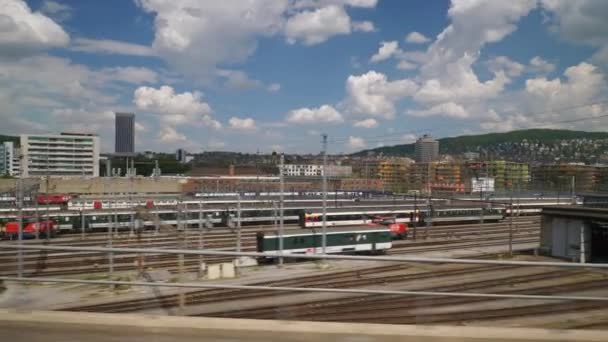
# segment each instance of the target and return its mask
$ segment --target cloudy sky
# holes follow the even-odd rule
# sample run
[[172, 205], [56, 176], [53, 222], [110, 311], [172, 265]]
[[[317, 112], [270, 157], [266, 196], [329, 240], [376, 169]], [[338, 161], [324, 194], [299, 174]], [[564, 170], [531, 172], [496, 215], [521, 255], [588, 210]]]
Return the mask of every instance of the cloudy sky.
[[438, 137], [535, 127], [607, 130], [608, 118], [592, 118], [608, 114], [608, 0], [525, 0], [501, 1], [465, 0], [234, 0], [212, 1], [188, 0], [0, 0], [0, 134], [78, 131], [98, 133], [102, 138], [104, 152], [113, 150], [113, 111], [134, 111], [137, 115], [136, 150], [172, 151], [179, 146], [194, 152], [205, 150], [319, 152], [322, 132], [329, 135], [329, 152], [345, 152], [412, 141], [421, 134], [430, 133]]

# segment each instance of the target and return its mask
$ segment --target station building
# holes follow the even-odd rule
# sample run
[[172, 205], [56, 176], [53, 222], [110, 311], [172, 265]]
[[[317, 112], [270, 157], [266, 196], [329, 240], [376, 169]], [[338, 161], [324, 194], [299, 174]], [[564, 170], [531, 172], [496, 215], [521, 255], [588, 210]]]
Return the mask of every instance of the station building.
[[540, 247], [539, 251], [543, 254], [555, 257], [578, 262], [604, 263], [608, 262], [608, 208], [602, 208], [583, 206], [556, 206], [542, 208]]

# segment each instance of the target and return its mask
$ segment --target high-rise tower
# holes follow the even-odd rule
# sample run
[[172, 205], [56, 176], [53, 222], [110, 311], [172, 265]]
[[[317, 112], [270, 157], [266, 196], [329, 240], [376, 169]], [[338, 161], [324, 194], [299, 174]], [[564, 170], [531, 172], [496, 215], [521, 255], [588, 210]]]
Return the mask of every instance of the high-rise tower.
[[135, 113], [119, 113], [118, 111], [115, 115], [115, 151], [116, 155], [130, 156], [134, 154], [134, 143], [135, 125], [134, 127]]

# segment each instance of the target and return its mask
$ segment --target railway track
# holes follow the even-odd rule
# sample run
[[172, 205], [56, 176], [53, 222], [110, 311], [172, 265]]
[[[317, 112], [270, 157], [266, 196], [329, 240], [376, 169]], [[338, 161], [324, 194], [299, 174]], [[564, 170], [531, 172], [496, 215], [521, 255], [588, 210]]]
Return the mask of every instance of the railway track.
[[[472, 322], [576, 312], [606, 308], [605, 303], [585, 301], [553, 301], [542, 303], [515, 304], [510, 307], [496, 307], [496, 300], [484, 298], [464, 298], [441, 296], [421, 297], [384, 295], [366, 295], [331, 300], [315, 301], [291, 305], [272, 305], [243, 310], [222, 311], [199, 314], [203, 316], [241, 318], [305, 320], [344, 322], [356, 322], [398, 324], [468, 324]], [[581, 280], [576, 278], [582, 276], [586, 271], [547, 270], [528, 275], [510, 276], [506, 272], [503, 277], [444, 286], [424, 287], [424, 291], [485, 292], [508, 294], [526, 294], [559, 295], [580, 291], [604, 289], [608, 284], [608, 280], [605, 276]], [[605, 321], [593, 321], [593, 326], [608, 326], [608, 317]], [[549, 281], [563, 282], [565, 277], [571, 281], [555, 285], [545, 283]], [[472, 309], [463, 309], [463, 305], [472, 305]], [[488, 303], [486, 308], [480, 308], [484, 303]], [[579, 325], [570, 324], [571, 328]]]
[[[68, 236], [61, 235], [47, 242], [56, 245], [88, 245], [103, 244], [108, 241], [108, 232], [87, 232], [82, 240], [82, 236], [79, 232]], [[510, 219], [506, 219], [500, 222], [496, 222], [480, 224], [476, 223], [464, 224], [442, 225], [429, 227], [435, 231], [452, 231], [472, 229], [490, 228], [494, 226], [507, 224]], [[169, 232], [162, 230], [157, 233], [152, 230], [146, 230], [141, 234], [141, 238], [152, 239], [168, 238], [180, 236], [183, 233], [176, 230]], [[242, 233], [255, 233], [259, 231], [274, 231], [278, 228], [271, 225], [253, 225], [251, 226], [244, 226], [240, 229]], [[138, 238], [135, 233], [131, 234], [129, 230], [121, 230], [112, 234], [116, 241], [134, 241]], [[216, 235], [222, 235], [228, 237], [234, 237], [235, 233], [235, 229], [221, 228], [213, 228], [211, 231], [205, 230], [205, 236]], [[521, 224], [536, 223], [540, 223], [540, 216], [523, 216], [513, 218], [514, 225]], [[186, 229], [186, 234], [190, 236], [198, 236], [199, 230], [195, 228]], [[300, 229], [299, 224], [284, 224], [286, 229]], [[25, 244], [36, 244], [43, 240], [30, 239], [22, 241]], [[428, 228], [423, 224], [416, 229], [422, 231]], [[0, 242], [1, 243], [16, 243], [18, 242], [9, 240]], [[408, 229], [413, 230], [413, 226], [409, 225]], [[0, 249], [0, 256], [2, 251]]]
[[[415, 229], [419, 234], [419, 238], [429, 237], [429, 233], [435, 236], [443, 234], [445, 238], [456, 237], [460, 234], [485, 230], [490, 232], [494, 229], [502, 229], [508, 224], [508, 220], [496, 223], [491, 223], [467, 225], [451, 225], [427, 227], [419, 227]], [[127, 232], [123, 232], [113, 235], [113, 244], [124, 246], [144, 242], [151, 243], [154, 241], [174, 241], [183, 240], [186, 235], [190, 239], [198, 239], [199, 233], [197, 230], [188, 230], [185, 235], [180, 232], [154, 234], [153, 232], [145, 232], [139, 237], [133, 236]], [[87, 235], [83, 241], [80, 237], [67, 239], [61, 238], [42, 242], [54, 245], [85, 246], [105, 246], [108, 242], [108, 233], [91, 236]], [[219, 238], [235, 239], [235, 232], [227, 230], [204, 232], [204, 240]], [[265, 226], [242, 228], [242, 236], [254, 236], [257, 231], [272, 231], [277, 228]], [[514, 220], [514, 226], [518, 227], [523, 225], [540, 224], [540, 219], [532, 217], [527, 217]], [[24, 240], [23, 244], [39, 244], [42, 240]], [[298, 225], [290, 225], [288, 224], [284, 226], [288, 230], [292, 229], [296, 230], [300, 229]], [[0, 256], [14, 253], [14, 251], [4, 251], [0, 249]], [[5, 241], [0, 244], [17, 244], [17, 241]], [[414, 228], [410, 227], [410, 238], [413, 234]]]
[[[46, 276], [71, 275], [106, 272], [109, 264], [107, 253], [91, 252], [79, 252], [75, 253], [35, 251], [24, 255], [24, 276]], [[508, 241], [508, 232], [503, 230], [490, 233], [474, 234], [470, 237], [457, 239], [432, 239], [413, 241], [395, 241], [393, 247], [388, 253], [392, 255], [450, 250], [456, 248], [470, 248], [506, 245]], [[148, 254], [142, 257], [145, 268], [167, 268], [172, 272], [177, 272], [177, 256], [166, 254]], [[136, 253], [113, 253], [113, 266], [115, 271], [124, 271], [135, 270], [140, 255]], [[532, 226], [523, 226], [513, 234], [513, 243], [531, 243], [538, 242], [538, 227]], [[16, 256], [13, 251], [13, 255], [0, 257], [0, 275], [14, 275], [17, 269]], [[219, 239], [205, 241], [206, 248], [217, 250], [234, 250], [234, 241], [229, 241]], [[181, 241], [156, 242], [152, 245], [139, 244], [143, 247], [168, 248], [179, 248], [183, 246]], [[184, 256], [184, 271], [193, 271], [198, 268], [199, 256]], [[255, 251], [255, 241], [253, 236], [245, 236], [242, 240], [242, 251], [251, 252]], [[224, 257], [205, 256], [204, 260], [208, 263], [217, 262], [229, 262], [234, 258]]]
[[[36, 276], [62, 275], [104, 272], [108, 264], [108, 259], [106, 253], [88, 252], [69, 253], [61, 252], [44, 252], [28, 251], [24, 256], [25, 275]], [[471, 237], [451, 239], [440, 239], [442, 232], [448, 228], [439, 229], [430, 234], [428, 240], [409, 241], [395, 241], [390, 254], [401, 254], [443, 250], [458, 248], [478, 247], [505, 244], [508, 236], [504, 229], [495, 226], [482, 232], [468, 231]], [[145, 267], [162, 268], [168, 267], [175, 269], [177, 265], [177, 257], [170, 255], [145, 255]], [[534, 225], [528, 226], [520, 226], [518, 230], [514, 232], [514, 243], [538, 242], [538, 228]], [[120, 253], [114, 253], [114, 267], [115, 271], [133, 270], [138, 254]], [[221, 250], [233, 250], [235, 241], [219, 236], [206, 236], [205, 248]], [[181, 240], [165, 236], [161, 241], [153, 240], [143, 243], [134, 244], [136, 246], [162, 248], [178, 248], [183, 247]], [[16, 269], [16, 253], [12, 250], [12, 254], [0, 256], [0, 274], [5, 275], [14, 274]], [[243, 234], [242, 244], [244, 251], [255, 251], [255, 241], [252, 235]], [[198, 256], [186, 256], [185, 265], [187, 271], [197, 268]], [[231, 258], [205, 256], [205, 262], [221, 262], [231, 260]], [[131, 241], [123, 241], [122, 243], [117, 242], [113, 245], [125, 247], [133, 246]], [[196, 242], [188, 247], [196, 248]], [[439, 238], [433, 239], [436, 233]]]
[[[285, 280], [258, 282], [247, 285], [281, 286], [316, 287], [320, 286], [336, 288], [341, 288], [385, 283], [389, 281], [413, 281], [423, 279], [428, 279], [439, 276], [455, 276], [473, 274], [477, 272], [486, 272], [493, 269], [498, 269], [502, 266], [467, 266], [455, 267], [449, 270], [435, 272], [431, 271], [422, 271], [417, 273], [396, 275], [389, 277], [378, 276], [381, 274], [401, 271], [411, 268], [411, 265], [403, 264], [395, 264], [377, 267], [370, 267], [356, 270], [342, 271], [319, 275], [303, 276]], [[178, 294], [170, 294], [151, 298], [144, 298], [93, 305], [64, 308], [70, 311], [122, 312], [139, 311], [149, 309], [174, 307], [178, 304]], [[213, 289], [209, 290], [199, 290], [191, 291], [186, 294], [186, 305], [208, 304], [231, 300], [242, 300], [250, 298], [257, 298], [267, 296], [274, 296], [275, 294], [267, 291], [251, 290]]]
[[[517, 266], [477, 265], [460, 266], [449, 269], [425, 271], [407, 274], [394, 274], [411, 266], [400, 264], [320, 275], [300, 277], [294, 279], [257, 283], [248, 285], [347, 288], [357, 288], [381, 285], [410, 289], [414, 289], [422, 280], [451, 279], [447, 285], [424, 287], [424, 291], [467, 291], [512, 294], [562, 294], [575, 291], [601, 289], [608, 285], [608, 279], [599, 277], [580, 280], [586, 271], [544, 268], [529, 274], [511, 275], [508, 271], [516, 270]], [[434, 297], [420, 297], [388, 295], [354, 295], [346, 298], [311, 301], [305, 303], [288, 305], [271, 305], [242, 310], [206, 312], [199, 316], [242, 318], [364, 322], [403, 324], [408, 323], [451, 323], [474, 319], [492, 319], [541, 313], [550, 310], [555, 303], [539, 306], [530, 305], [520, 308], [514, 308], [510, 311], [492, 310], [473, 310], [465, 315], [452, 313], [440, 314], [417, 314], [416, 309], [486, 302], [493, 300], [485, 298]], [[69, 311], [109, 312], [130, 312], [159, 309], [170, 310], [178, 305], [178, 295], [171, 294], [148, 298], [144, 298], [93, 305], [63, 308]], [[275, 292], [251, 290], [214, 289], [190, 291], [186, 295], [186, 306], [205, 305], [248, 300], [276, 296]], [[586, 310], [606, 306], [602, 303], [584, 302], [563, 304], [557, 310]], [[551, 281], [562, 281], [566, 277], [570, 281], [557, 285], [542, 284]], [[482, 280], [470, 281], [472, 276], [480, 276]], [[460, 279], [469, 279], [466, 283]], [[484, 279], [489, 274], [494, 276]], [[433, 266], [441, 268], [442, 264]]]
[[[392, 317], [402, 319], [406, 316], [404, 308], [411, 311], [432, 307], [488, 301], [492, 301], [484, 298], [432, 297], [408, 297], [392, 295], [364, 295], [332, 300], [315, 301], [284, 307], [280, 310], [297, 316], [297, 319], [310, 320], [339, 321], [354, 321], [366, 315], [377, 315], [377, 321], [381, 322]], [[476, 281], [471, 281], [464, 284], [433, 286], [424, 288], [425, 291], [459, 292], [472, 291], [487, 291], [498, 286], [514, 286], [540, 280], [544, 281], [563, 278], [566, 274], [570, 276], [581, 275], [582, 271], [571, 271], [567, 273], [560, 270], [547, 270], [531, 274], [512, 276], [505, 272], [497, 277]], [[272, 305], [253, 309], [222, 312], [209, 315], [221, 317], [250, 317], [254, 316], [261, 319], [271, 319], [276, 317], [277, 306]], [[554, 286], [542, 286], [535, 289], [527, 288], [523, 290], [499, 291], [491, 291], [495, 293], [513, 294], [520, 293], [544, 293], [548, 290], [558, 293], [559, 288]], [[589, 286], [605, 286], [606, 280], [596, 281], [589, 282]], [[505, 267], [503, 268], [490, 268], [481, 271], [486, 272], [496, 270], [512, 270], [516, 267]], [[440, 277], [448, 277], [453, 275], [451, 274], [437, 276]], [[420, 312], [415, 315], [421, 316]]]

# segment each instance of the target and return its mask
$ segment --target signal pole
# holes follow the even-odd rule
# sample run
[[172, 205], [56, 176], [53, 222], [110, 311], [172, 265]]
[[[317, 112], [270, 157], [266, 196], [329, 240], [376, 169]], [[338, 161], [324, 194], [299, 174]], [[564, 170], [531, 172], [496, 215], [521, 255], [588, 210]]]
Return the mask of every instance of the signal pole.
[[[198, 221], [199, 234], [198, 249], [202, 251], [204, 247], [203, 228], [203, 203], [201, 199], [199, 202], [199, 213], [198, 217], [199, 223]], [[199, 278], [203, 276], [203, 254], [199, 255], [199, 261], [198, 274]]]
[[[236, 244], [237, 253], [240, 253], [242, 248], [241, 243], [241, 198], [240, 194], [241, 193], [237, 194], [237, 228], [236, 226], [237, 232], [237, 246]], [[237, 257], [237, 262], [235, 270], [236, 275], [239, 276], [241, 275], [240, 269], [242, 256], [238, 256], [240, 257]]]
[[510, 212], [509, 231], [509, 256], [512, 257], [513, 255], [513, 198], [511, 194], [511, 196], [509, 208]]
[[47, 153], [46, 160], [46, 167], [45, 171], [46, 175], [45, 179], [46, 183], [45, 195], [46, 199], [46, 219], [47, 225], [45, 231], [45, 239], [48, 244], [50, 242], [50, 238], [48, 228], [48, 221], [50, 221], [50, 217], [49, 208], [50, 204], [49, 195], [49, 166], [48, 155]]
[[280, 160], [280, 187], [279, 210], [279, 266], [283, 266], [283, 256], [284, 242], [283, 238], [284, 232], [284, 155], [285, 154], [281, 153]]
[[18, 215], [18, 242], [19, 246], [18, 253], [18, 277], [21, 278], [23, 277], [23, 251], [22, 247], [23, 239], [23, 186], [22, 175], [20, 171], [19, 178], [17, 179], [18, 183], [17, 195]]
[[323, 160], [322, 183], [322, 254], [326, 254], [327, 234], [327, 187], [327, 134], [323, 133], [322, 136]]
[[413, 240], [416, 241], [417, 229], [418, 214], [417, 197], [417, 193], [414, 193], [414, 208], [413, 223], [412, 221], [413, 227]]
[[39, 208], [38, 197], [39, 191], [36, 191], [36, 195], [34, 196], [30, 190], [30, 200], [34, 202], [35, 206], [35, 213], [36, 221], [38, 225], [38, 229], [36, 229], [36, 240], [40, 240], [40, 219]]

